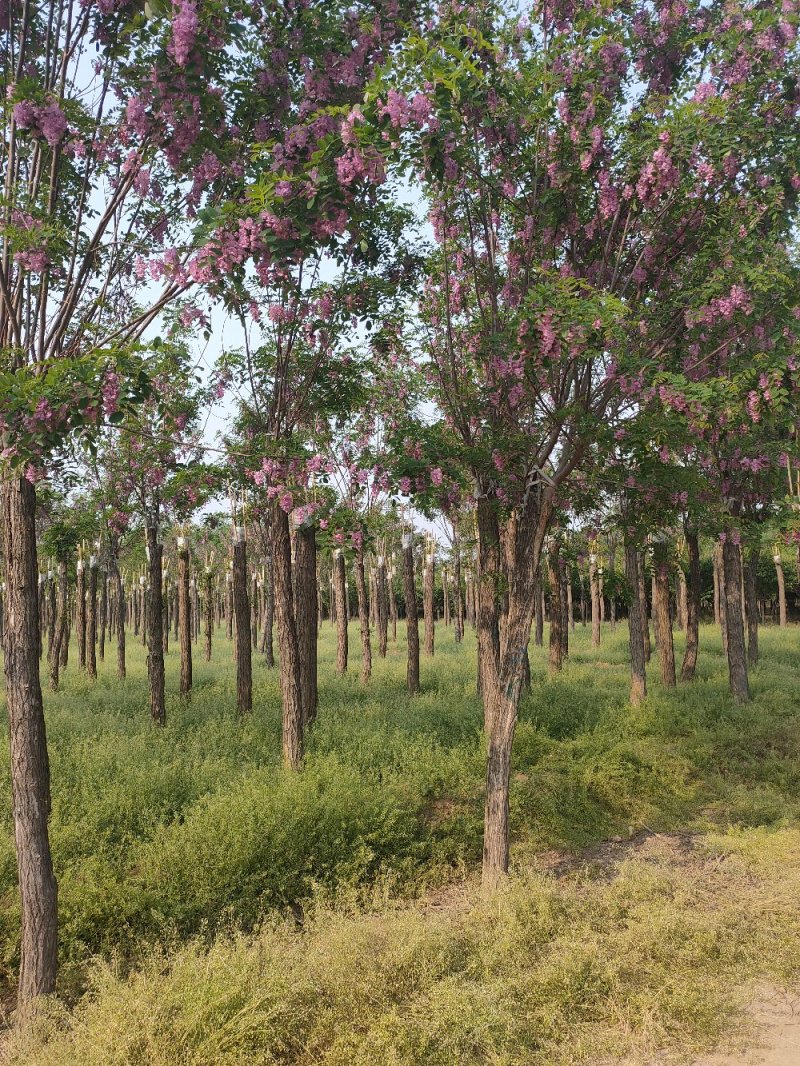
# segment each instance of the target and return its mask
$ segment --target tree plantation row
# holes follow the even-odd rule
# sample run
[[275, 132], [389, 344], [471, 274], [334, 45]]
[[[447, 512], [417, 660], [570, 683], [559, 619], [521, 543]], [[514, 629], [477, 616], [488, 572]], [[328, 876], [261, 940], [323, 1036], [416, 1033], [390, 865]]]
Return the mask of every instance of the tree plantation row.
[[[795, 549], [800, 501], [800, 281], [796, 243], [800, 169], [800, 0], [738, 0], [536, 0], [513, 11], [506, 5], [406, 0], [247, 0], [232, 7], [217, 0], [0, 0], [0, 163], [0, 510], [3, 558], [3, 649], [20, 911], [19, 1017], [57, 987], [57, 888], [49, 840], [50, 780], [41, 673], [45, 650], [50, 684], [57, 686], [72, 632], [88, 675], [104, 639], [116, 638], [121, 671], [126, 639], [145, 640], [152, 720], [166, 721], [164, 653], [177, 618], [181, 693], [192, 691], [192, 640], [202, 634], [213, 655], [215, 624], [223, 617], [235, 641], [238, 714], [253, 711], [253, 655], [274, 655], [280, 682], [283, 762], [302, 774], [306, 733], [317, 714], [316, 643], [323, 615], [336, 619], [338, 671], [347, 670], [347, 614], [359, 619], [362, 681], [369, 684], [374, 636], [380, 656], [404, 615], [410, 694], [420, 690], [419, 652], [434, 654], [437, 611], [458, 629], [474, 624], [486, 754], [482, 881], [490, 893], [508, 878], [511, 757], [522, 695], [530, 684], [529, 640], [541, 640], [548, 611], [551, 672], [558, 674], [577, 613], [600, 642], [601, 618], [628, 617], [632, 706], [646, 699], [646, 662], [655, 641], [665, 687], [694, 678], [702, 608], [719, 616], [733, 701], [748, 703], [761, 614], [788, 622], [783, 554]], [[423, 522], [447, 529], [448, 553], [413, 535]], [[683, 662], [676, 665], [671, 628], [677, 619], [688, 637]], [[213, 516], [229, 499], [231, 526]]]

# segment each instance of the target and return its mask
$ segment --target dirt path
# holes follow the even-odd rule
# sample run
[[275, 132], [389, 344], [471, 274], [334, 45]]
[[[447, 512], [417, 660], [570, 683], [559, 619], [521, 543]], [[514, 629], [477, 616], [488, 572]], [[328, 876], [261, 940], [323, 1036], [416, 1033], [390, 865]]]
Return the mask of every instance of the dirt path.
[[753, 1046], [745, 1050], [728, 1053], [717, 1053], [697, 1059], [692, 1066], [800, 1066], [800, 999], [790, 997], [774, 990], [760, 989], [751, 1002], [747, 1012], [756, 1027]]

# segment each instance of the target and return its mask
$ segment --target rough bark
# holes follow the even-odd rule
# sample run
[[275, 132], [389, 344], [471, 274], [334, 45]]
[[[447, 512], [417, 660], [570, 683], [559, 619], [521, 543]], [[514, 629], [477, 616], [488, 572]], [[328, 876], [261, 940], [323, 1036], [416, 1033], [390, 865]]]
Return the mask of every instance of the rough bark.
[[34, 486], [25, 479], [12, 478], [0, 485], [6, 580], [5, 618], [3, 642], [6, 697], [8, 715], [13, 817], [21, 911], [20, 974], [17, 994], [19, 1011], [24, 1015], [40, 996], [55, 992], [57, 958], [57, 885], [53, 871], [48, 829], [51, 806], [49, 768], [38, 655], [40, 641], [35, 513], [36, 501]]
[[314, 526], [297, 528], [295, 540], [294, 579], [294, 606], [299, 658], [303, 728], [316, 718], [318, 703], [317, 651], [318, 617], [317, 571], [316, 554], [316, 535]]
[[285, 765], [296, 770], [302, 765], [304, 732], [303, 694], [301, 680], [301, 660], [296, 626], [291, 551], [291, 539], [288, 516], [276, 499], [273, 503], [271, 529], [273, 573], [282, 705], [282, 754]]
[[669, 567], [666, 555], [666, 546], [658, 543], [655, 548], [654, 563], [654, 622], [658, 640], [658, 651], [662, 684], [666, 687], [676, 687], [676, 677], [673, 637], [670, 614], [670, 590]]
[[334, 588], [336, 607], [337, 649], [336, 670], [341, 675], [346, 674], [348, 665], [348, 628], [347, 587], [344, 555], [341, 549], [335, 549], [333, 565], [334, 573]]

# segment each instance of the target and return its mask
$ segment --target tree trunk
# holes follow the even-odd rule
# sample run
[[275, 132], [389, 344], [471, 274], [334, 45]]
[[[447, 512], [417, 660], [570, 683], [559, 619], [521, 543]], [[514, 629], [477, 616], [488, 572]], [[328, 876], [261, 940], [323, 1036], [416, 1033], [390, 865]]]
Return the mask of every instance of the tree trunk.
[[781, 557], [778, 553], [773, 556], [776, 573], [778, 589], [779, 623], [781, 628], [786, 627], [787, 623], [787, 606], [784, 574]]
[[548, 573], [550, 596], [549, 668], [551, 676], [558, 674], [562, 668], [563, 646], [562, 634], [564, 613], [561, 598], [562, 594], [559, 570], [558, 542], [552, 541], [548, 548]]
[[[493, 888], [507, 875], [509, 855], [508, 821], [511, 754], [524, 673], [524, 655], [529, 639], [534, 610], [534, 582], [553, 508], [550, 497], [545, 502], [539, 493], [531, 493], [524, 508], [509, 515], [501, 532], [496, 507], [479, 481], [477, 497], [479, 615], [478, 638], [485, 728], [488, 742], [482, 880], [485, 887]], [[507, 592], [508, 609], [500, 632], [501, 603]], [[553, 614], [564, 619], [557, 608]]]
[[191, 692], [193, 680], [191, 639], [192, 635], [192, 626], [190, 592], [190, 570], [189, 551], [187, 547], [180, 547], [178, 554], [177, 592], [178, 594], [177, 609], [180, 644], [180, 685], [179, 690], [181, 695], [187, 695]]
[[741, 558], [739, 547], [729, 533], [722, 545], [722, 570], [727, 637], [727, 652], [730, 689], [737, 702], [748, 702], [750, 698], [742, 608], [742, 589]]
[[686, 646], [681, 671], [681, 680], [685, 682], [692, 681], [695, 676], [699, 644], [700, 594], [700, 556], [698, 535], [696, 531], [685, 531], [689, 565], [687, 584], [686, 619]]
[[282, 704], [282, 752], [285, 765], [296, 770], [301, 767], [303, 756], [304, 724], [303, 690], [301, 680], [301, 660], [297, 631], [292, 574], [291, 539], [288, 514], [282, 509], [277, 499], [273, 503], [271, 525], [272, 556], [275, 609], [276, 616]]
[[560, 602], [562, 613], [561, 631], [560, 635], [561, 643], [561, 656], [562, 662], [569, 657], [569, 630], [568, 569], [565, 559], [559, 557], [558, 573], [560, 590]]
[[298, 646], [303, 729], [316, 718], [318, 704], [317, 646], [318, 636], [318, 602], [317, 579], [316, 538], [315, 527], [311, 525], [297, 528], [295, 540], [294, 583], [294, 612]]
[[666, 687], [676, 687], [676, 678], [673, 637], [670, 614], [670, 590], [669, 569], [666, 553], [666, 546], [658, 543], [655, 548], [654, 563], [654, 622], [658, 640], [658, 650], [662, 684]]
[[712, 556], [714, 569], [717, 579], [718, 609], [719, 613], [718, 622], [721, 632], [723, 652], [727, 657], [727, 611], [725, 607], [725, 582], [723, 570], [723, 550], [721, 541], [717, 541], [714, 546]]
[[453, 573], [455, 614], [454, 625], [454, 638], [456, 643], [462, 643], [464, 634], [464, 604], [461, 587], [462, 582], [461, 571], [460, 544], [457, 534], [454, 534], [453, 547]]
[[756, 543], [749, 550], [744, 571], [744, 577], [748, 638], [747, 652], [748, 664], [753, 667], [757, 665], [759, 656], [759, 619], [757, 581], [757, 576], [760, 551], [760, 546]]
[[252, 712], [252, 666], [250, 612], [248, 596], [247, 561], [247, 552], [243, 529], [236, 527], [233, 548], [232, 588], [235, 621], [235, 633], [234, 638], [237, 685], [237, 711], [240, 717]]
[[537, 570], [534, 586], [534, 594], [535, 622], [534, 641], [536, 647], [543, 647], [544, 617], [545, 612], [544, 593], [544, 586], [541, 577], [541, 573]]
[[155, 724], [164, 726], [166, 720], [165, 693], [165, 679], [163, 641], [162, 559], [163, 555], [163, 546], [158, 540], [158, 531], [156, 526], [148, 524], [146, 530], [147, 543], [149, 558], [148, 565], [149, 585], [147, 607], [147, 664], [150, 695], [151, 717]]
[[363, 545], [359, 544], [356, 550], [355, 563], [355, 576], [361, 636], [362, 657], [361, 666], [361, 682], [366, 684], [371, 679], [372, 663], [369, 610], [365, 572]]
[[4, 643], [4, 670], [8, 716], [13, 816], [21, 910], [21, 937], [18, 1006], [23, 1016], [32, 1008], [37, 997], [55, 992], [57, 960], [57, 886], [53, 871], [47, 824], [51, 808], [48, 758], [38, 656], [40, 642], [35, 512], [36, 499], [34, 486], [25, 479], [13, 478], [0, 485], [6, 580]]
[[98, 645], [98, 654], [100, 662], [104, 662], [108, 608], [108, 582], [106, 569], [102, 569], [99, 576], [100, 584], [99, 609], [99, 621], [100, 623]]
[[58, 567], [56, 618], [56, 623], [53, 640], [50, 646], [48, 658], [49, 672], [49, 683], [51, 691], [57, 691], [59, 684], [59, 675], [62, 651], [62, 644], [68, 637], [68, 612], [69, 608], [68, 595], [68, 579], [66, 562], [59, 562]]
[[214, 606], [213, 579], [210, 567], [207, 567], [205, 573], [205, 661], [211, 661], [212, 655], [212, 647], [214, 623]]
[[651, 657], [651, 645], [645, 577], [644, 555], [640, 553], [637, 567], [638, 579], [636, 591], [638, 595], [643, 632], [645, 655], [645, 662], [648, 663]]
[[273, 634], [275, 610], [274, 573], [271, 549], [267, 559], [265, 598], [264, 643], [264, 651], [266, 664], [269, 669], [274, 668], [275, 664]]
[[601, 634], [601, 608], [600, 591], [596, 560], [590, 560], [590, 581], [591, 603], [592, 630], [591, 643], [591, 647], [599, 647]]
[[383, 555], [379, 555], [376, 564], [376, 595], [378, 643], [378, 650], [380, 658], [386, 658], [388, 647], [388, 604], [385, 560]]
[[633, 592], [628, 615], [630, 653], [631, 665], [631, 679], [630, 702], [637, 707], [647, 695], [644, 627], [640, 600], [638, 594], [640, 558], [635, 546], [626, 544], [624, 549], [626, 576]]
[[86, 669], [86, 584], [85, 569], [83, 560], [79, 559], [77, 564], [76, 589], [76, 615], [75, 624], [77, 633], [78, 655], [79, 669]]
[[125, 634], [126, 606], [124, 587], [124, 583], [115, 557], [113, 566], [117, 592], [117, 608], [116, 623], [117, 645], [117, 673], [118, 679], [123, 680], [126, 676], [126, 638]]
[[334, 585], [336, 608], [337, 646], [337, 653], [336, 670], [341, 675], [346, 674], [348, 665], [348, 626], [347, 587], [344, 555], [342, 549], [336, 548], [334, 552]]
[[410, 694], [420, 693], [420, 685], [419, 632], [413, 547], [413, 535], [405, 532], [402, 537], [402, 544], [405, 606], [407, 637], [407, 689]]
[[427, 656], [434, 656], [435, 630], [434, 599], [435, 577], [435, 570], [434, 555], [432, 551], [426, 554], [423, 576], [423, 604], [424, 626], [424, 651]]

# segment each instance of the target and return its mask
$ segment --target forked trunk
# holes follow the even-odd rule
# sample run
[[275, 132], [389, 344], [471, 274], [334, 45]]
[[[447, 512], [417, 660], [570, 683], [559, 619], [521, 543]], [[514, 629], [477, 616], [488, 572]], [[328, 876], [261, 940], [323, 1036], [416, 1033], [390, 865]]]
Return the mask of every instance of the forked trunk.
[[38, 657], [40, 641], [35, 513], [36, 501], [34, 486], [25, 479], [13, 478], [0, 484], [6, 581], [4, 640], [4, 669], [9, 728], [10, 766], [13, 816], [21, 910], [20, 972], [17, 994], [20, 1013], [25, 1015], [38, 997], [55, 991], [57, 959], [57, 886], [53, 871], [48, 830], [50, 802], [49, 766]]

